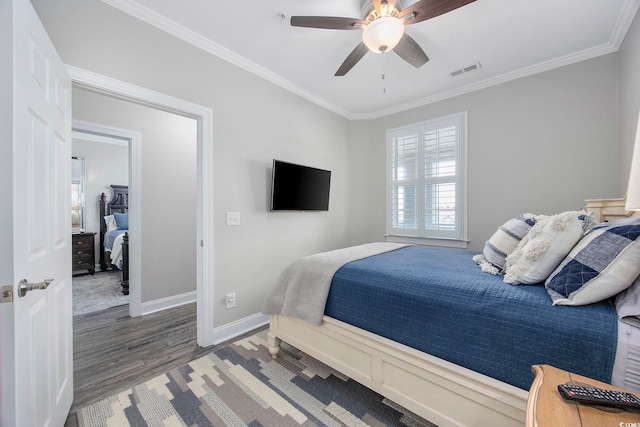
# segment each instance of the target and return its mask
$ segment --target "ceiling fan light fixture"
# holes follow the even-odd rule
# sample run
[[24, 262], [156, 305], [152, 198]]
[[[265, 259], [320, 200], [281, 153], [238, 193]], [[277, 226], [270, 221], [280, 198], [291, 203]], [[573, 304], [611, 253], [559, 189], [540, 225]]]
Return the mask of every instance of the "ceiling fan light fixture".
[[400, 19], [390, 16], [375, 19], [364, 28], [362, 35], [363, 42], [372, 52], [381, 53], [392, 50], [398, 43], [404, 34], [404, 24]]

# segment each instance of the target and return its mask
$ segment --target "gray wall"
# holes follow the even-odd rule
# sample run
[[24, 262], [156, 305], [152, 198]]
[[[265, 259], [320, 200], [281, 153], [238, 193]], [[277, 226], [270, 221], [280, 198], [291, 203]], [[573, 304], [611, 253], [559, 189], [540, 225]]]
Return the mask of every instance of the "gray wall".
[[620, 144], [619, 169], [619, 187], [618, 196], [623, 197], [626, 192], [628, 177], [640, 110], [640, 11], [639, 11], [627, 33], [618, 53], [619, 57], [619, 140]]
[[470, 248], [479, 250], [500, 224], [518, 214], [526, 212], [549, 214], [583, 207], [585, 198], [615, 197], [618, 193], [617, 100], [617, 54], [612, 54], [546, 72], [375, 120], [353, 122], [350, 129], [351, 189], [354, 199], [349, 230], [352, 243], [383, 240], [385, 232], [385, 133], [388, 129], [468, 110], [468, 223]]
[[[99, 210], [99, 197], [104, 192], [108, 200], [111, 200], [112, 196], [111, 184], [120, 185], [128, 185], [129, 174], [128, 161], [129, 155], [127, 146], [96, 142], [79, 139], [72, 139], [72, 156], [83, 157], [85, 161], [85, 228], [87, 232], [100, 233]], [[99, 264], [99, 233], [95, 237], [96, 264]]]
[[[214, 182], [214, 235], [215, 327], [255, 314], [284, 266], [298, 257], [317, 252], [348, 246], [348, 144], [349, 122], [345, 119], [123, 13], [98, 0], [32, 0], [34, 6], [64, 62], [69, 64], [213, 108]], [[323, 213], [269, 213], [270, 169], [274, 158], [332, 170], [330, 211]], [[227, 228], [224, 218], [227, 211], [241, 212], [241, 226]], [[224, 295], [229, 292], [237, 292], [237, 308], [224, 310]], [[166, 212], [163, 218], [167, 224], [184, 221], [184, 212]], [[162, 197], [163, 189], [144, 182], [145, 201], [149, 190], [156, 197]], [[144, 257], [154, 258], [153, 251], [163, 251], [160, 246], [145, 246]], [[195, 284], [179, 282], [188, 292]], [[153, 152], [153, 156], [162, 157], [162, 152]]]

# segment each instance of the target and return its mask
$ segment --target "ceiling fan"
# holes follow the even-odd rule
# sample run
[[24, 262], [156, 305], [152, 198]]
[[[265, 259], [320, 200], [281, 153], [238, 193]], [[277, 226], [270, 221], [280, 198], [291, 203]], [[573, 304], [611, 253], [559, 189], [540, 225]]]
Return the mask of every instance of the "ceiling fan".
[[383, 53], [392, 50], [410, 64], [417, 68], [425, 64], [429, 59], [417, 42], [404, 32], [404, 26], [414, 24], [446, 13], [471, 3], [477, 0], [419, 0], [402, 10], [402, 0], [367, 0], [363, 8], [363, 19], [340, 17], [310, 16], [292, 16], [290, 22], [292, 26], [327, 29], [346, 30], [362, 30], [362, 41], [348, 56], [337, 71], [334, 76], [344, 76], [370, 50], [376, 53]]

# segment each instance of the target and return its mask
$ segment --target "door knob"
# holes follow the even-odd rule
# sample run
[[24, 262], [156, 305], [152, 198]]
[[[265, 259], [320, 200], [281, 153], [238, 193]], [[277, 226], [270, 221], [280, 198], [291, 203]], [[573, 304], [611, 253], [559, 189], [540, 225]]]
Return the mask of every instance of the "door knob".
[[36, 283], [28, 283], [27, 279], [22, 279], [19, 283], [18, 293], [20, 297], [24, 297], [28, 291], [39, 289], [47, 289], [50, 283], [54, 281], [54, 279], [46, 279], [42, 282]]

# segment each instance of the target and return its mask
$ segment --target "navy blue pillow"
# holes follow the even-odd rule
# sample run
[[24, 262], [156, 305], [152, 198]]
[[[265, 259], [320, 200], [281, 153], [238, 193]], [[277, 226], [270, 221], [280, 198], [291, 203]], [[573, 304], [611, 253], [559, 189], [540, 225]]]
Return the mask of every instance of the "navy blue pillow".
[[117, 228], [121, 230], [128, 230], [128, 213], [113, 213], [117, 226]]

